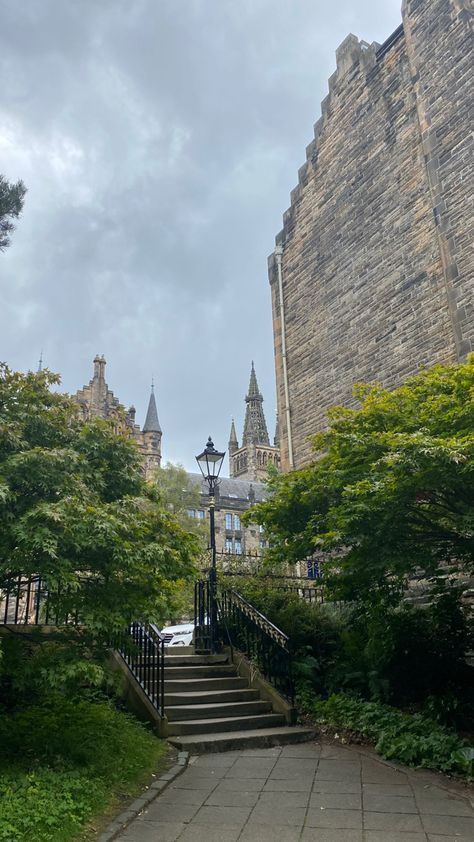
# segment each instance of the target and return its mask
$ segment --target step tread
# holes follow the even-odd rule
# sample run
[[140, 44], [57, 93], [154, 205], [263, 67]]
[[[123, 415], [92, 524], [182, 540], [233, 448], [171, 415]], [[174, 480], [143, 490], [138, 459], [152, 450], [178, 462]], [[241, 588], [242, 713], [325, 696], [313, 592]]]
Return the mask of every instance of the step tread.
[[[223, 689], [219, 690], [196, 691], [176, 692], [165, 694], [165, 703], [167, 698], [171, 698], [179, 700], [174, 702], [168, 701], [168, 704], [175, 706], [182, 704], [204, 704], [204, 699], [208, 699], [218, 704], [222, 704], [226, 702], [233, 702], [258, 700], [259, 694], [258, 690], [243, 688], [242, 689], [228, 690]], [[215, 700], [220, 696], [226, 696], [225, 701], [220, 702]], [[233, 695], [240, 696], [244, 695], [245, 699], [239, 698], [235, 699], [229, 698]]]
[[257, 699], [248, 701], [228, 702], [205, 704], [175, 705], [166, 705], [166, 711], [169, 721], [192, 721], [192, 716], [198, 717], [200, 721], [210, 719], [210, 713], [213, 719], [229, 716], [252, 716], [272, 713], [271, 703], [267, 701]]
[[284, 725], [285, 719], [283, 715], [269, 712], [227, 717], [220, 717], [192, 720], [185, 719], [177, 720], [169, 720], [168, 729], [169, 736], [180, 735], [184, 735], [196, 733], [204, 733], [217, 732], [224, 730], [233, 732], [243, 730], [278, 727]]
[[192, 683], [196, 684], [201, 682], [203, 686], [202, 692], [210, 688], [212, 684], [216, 685], [222, 681], [233, 682], [238, 682], [241, 688], [245, 688], [248, 687], [248, 681], [245, 679], [238, 676], [225, 676], [220, 678], [187, 678], [174, 678], [176, 677], [165, 678], [164, 684], [171, 683], [178, 684], [184, 687]]
[[183, 749], [197, 752], [206, 751], [215, 752], [219, 751], [234, 750], [243, 746], [252, 747], [261, 747], [275, 745], [310, 741], [316, 739], [316, 732], [312, 729], [301, 726], [283, 726], [279, 727], [228, 732], [196, 733], [191, 735], [169, 736], [168, 741], [173, 745]]
[[227, 655], [192, 655], [188, 654], [182, 655], [171, 655], [165, 654], [164, 661], [165, 668], [168, 666], [205, 666], [224, 665], [229, 663], [229, 659]]
[[231, 708], [240, 707], [244, 708], [250, 704], [263, 706], [264, 705], [271, 708], [271, 702], [259, 699], [254, 699], [256, 700], [214, 703], [200, 703], [185, 705], [168, 705], [168, 710], [176, 708], [177, 709], [183, 709], [185, 708], [190, 711], [195, 710], [199, 711], [203, 710], [211, 711], [217, 709], [217, 708], [225, 710]]
[[182, 675], [187, 673], [191, 678], [193, 674], [197, 677], [202, 676], [206, 676], [210, 677], [214, 674], [217, 676], [229, 676], [238, 675], [234, 665], [226, 664], [220, 664], [214, 665], [210, 665], [197, 665], [183, 666], [185, 665], [164, 666], [164, 674], [171, 676], [180, 674]]

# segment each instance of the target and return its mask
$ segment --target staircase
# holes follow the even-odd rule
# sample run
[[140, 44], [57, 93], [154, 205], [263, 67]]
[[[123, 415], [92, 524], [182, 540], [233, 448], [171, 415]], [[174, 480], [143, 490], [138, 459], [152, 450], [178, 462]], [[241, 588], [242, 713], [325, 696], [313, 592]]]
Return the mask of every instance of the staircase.
[[179, 647], [179, 653], [165, 649], [164, 670], [164, 705], [168, 722], [168, 740], [176, 747], [193, 753], [218, 752], [243, 748], [258, 748], [306, 741], [314, 738], [314, 731], [308, 728], [287, 725], [284, 714], [273, 712], [271, 702], [262, 700], [258, 690], [250, 688], [247, 679], [239, 677], [227, 654], [205, 655], [195, 655], [193, 647]]

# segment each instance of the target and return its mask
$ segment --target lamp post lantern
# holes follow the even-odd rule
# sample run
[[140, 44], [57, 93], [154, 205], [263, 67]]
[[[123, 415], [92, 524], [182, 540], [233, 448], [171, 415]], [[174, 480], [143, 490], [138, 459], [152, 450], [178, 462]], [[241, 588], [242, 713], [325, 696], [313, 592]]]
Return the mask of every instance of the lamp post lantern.
[[215, 490], [218, 484], [220, 472], [226, 452], [220, 452], [215, 448], [210, 435], [206, 446], [201, 454], [195, 457], [201, 472], [209, 487], [210, 540], [211, 558], [211, 566], [209, 570], [209, 619], [211, 643], [211, 650], [215, 652], [218, 644], [217, 603], [217, 583], [216, 560], [215, 527]]

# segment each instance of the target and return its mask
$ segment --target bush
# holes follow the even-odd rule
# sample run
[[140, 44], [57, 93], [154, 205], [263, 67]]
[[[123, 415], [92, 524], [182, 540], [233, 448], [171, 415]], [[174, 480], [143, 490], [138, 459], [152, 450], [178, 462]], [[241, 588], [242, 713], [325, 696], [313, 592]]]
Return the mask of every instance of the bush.
[[0, 743], [2, 750], [0, 765], [0, 842], [70, 842], [92, 817], [109, 806], [114, 797], [133, 794], [149, 776], [166, 749], [165, 745], [129, 715], [117, 711], [107, 702], [96, 703], [86, 700], [68, 701], [62, 697], [51, 697], [41, 706], [34, 706], [3, 716], [0, 720]]
[[342, 695], [332, 695], [328, 700], [312, 699], [307, 695], [301, 699], [303, 707], [320, 722], [328, 723], [332, 727], [350, 730], [374, 742], [376, 751], [385, 758], [409, 765], [439, 770], [443, 772], [454, 772], [465, 773], [470, 756], [465, 743], [454, 733], [421, 714], [408, 714], [382, 704], [355, 699]]
[[392, 705], [423, 710], [428, 717], [447, 725], [469, 730], [474, 726], [472, 700], [474, 693], [474, 669], [466, 663], [466, 653], [474, 647], [472, 621], [460, 601], [460, 593], [455, 589], [441, 593], [429, 607], [404, 606], [392, 607], [381, 601], [368, 604], [348, 603], [344, 609], [337, 603], [316, 604], [303, 602], [297, 594], [275, 588], [270, 578], [255, 577], [251, 579], [239, 578], [233, 582], [236, 589], [290, 637], [296, 662], [295, 674], [298, 692], [308, 686], [317, 695], [327, 696], [343, 692]]
[[334, 668], [340, 655], [341, 643], [341, 635], [347, 621], [347, 613], [329, 603], [321, 605], [304, 601], [295, 593], [269, 586], [267, 580], [256, 577], [252, 579], [240, 579], [231, 583], [241, 595], [290, 637], [294, 661], [294, 673], [297, 686], [300, 690], [309, 685], [319, 694], [327, 691], [327, 678]]
[[459, 594], [454, 590], [441, 595], [428, 607], [404, 606], [393, 608], [380, 604], [359, 607], [354, 612], [351, 623], [342, 630], [338, 661], [326, 682], [328, 692], [350, 691], [367, 698], [403, 707], [425, 708], [431, 717], [445, 724], [470, 729], [474, 723], [471, 700], [474, 692], [474, 670], [466, 663], [466, 654], [473, 645], [472, 624], [467, 613], [460, 604]]

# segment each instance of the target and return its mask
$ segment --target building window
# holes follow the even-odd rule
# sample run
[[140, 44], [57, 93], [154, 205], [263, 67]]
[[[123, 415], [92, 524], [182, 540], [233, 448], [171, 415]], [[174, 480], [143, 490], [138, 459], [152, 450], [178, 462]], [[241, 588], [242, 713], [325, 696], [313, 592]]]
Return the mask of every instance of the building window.
[[196, 514], [199, 521], [200, 520], [204, 520], [204, 511], [202, 510], [198, 510]]
[[236, 531], [240, 531], [241, 529], [241, 523], [240, 518], [238, 515], [234, 515], [234, 528]]
[[259, 533], [263, 535], [264, 529], [263, 525], [259, 525]]
[[190, 518], [194, 518], [195, 516], [195, 511], [191, 509], [189, 509], [188, 511], [187, 509], [187, 514]]
[[225, 524], [226, 530], [232, 530], [232, 514], [227, 513], [225, 516]]
[[263, 539], [261, 539], [260, 542], [260, 548], [264, 549], [265, 548], [267, 547], [267, 541]]
[[233, 544], [232, 539], [226, 539], [225, 546], [227, 554], [228, 553], [232, 553], [233, 549]]
[[242, 547], [241, 540], [237, 539], [235, 541], [235, 554], [238, 555], [242, 554]]
[[313, 559], [307, 559], [307, 572], [308, 578], [312, 579], [316, 579], [321, 578], [323, 574], [321, 562], [317, 560]]

